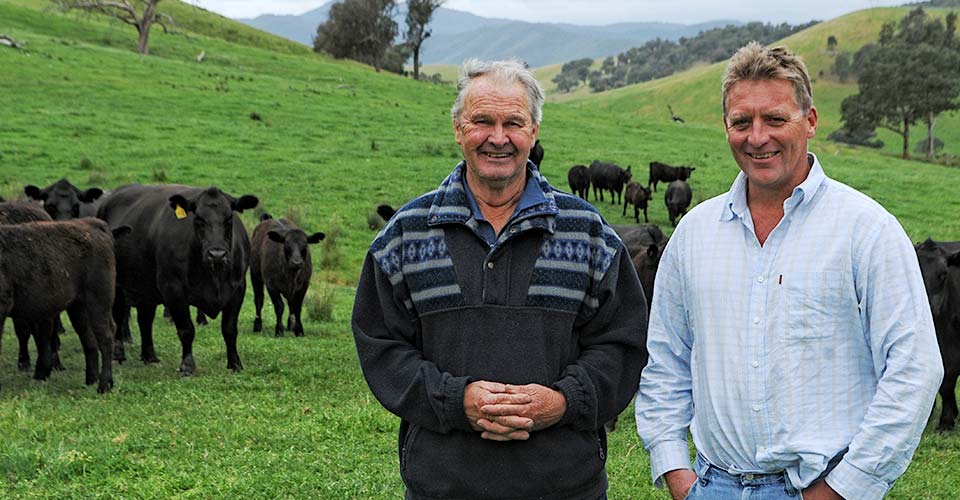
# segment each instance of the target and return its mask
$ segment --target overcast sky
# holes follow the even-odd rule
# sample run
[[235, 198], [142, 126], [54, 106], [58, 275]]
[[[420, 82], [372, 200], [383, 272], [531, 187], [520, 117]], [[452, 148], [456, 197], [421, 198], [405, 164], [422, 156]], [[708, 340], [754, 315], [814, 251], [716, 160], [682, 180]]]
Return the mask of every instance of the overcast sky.
[[[803, 1], [737, 0], [718, 1], [714, 0], [447, 0], [444, 7], [473, 13], [485, 17], [515, 19], [533, 22], [562, 22], [580, 24], [600, 25], [621, 22], [655, 21], [691, 24], [713, 20], [727, 20], [802, 23], [813, 19], [827, 20], [852, 11], [872, 7], [900, 5], [910, 0], [807, 0]], [[300, 14], [314, 9], [332, 0], [184, 0], [231, 18], [251, 18], [261, 14]]]

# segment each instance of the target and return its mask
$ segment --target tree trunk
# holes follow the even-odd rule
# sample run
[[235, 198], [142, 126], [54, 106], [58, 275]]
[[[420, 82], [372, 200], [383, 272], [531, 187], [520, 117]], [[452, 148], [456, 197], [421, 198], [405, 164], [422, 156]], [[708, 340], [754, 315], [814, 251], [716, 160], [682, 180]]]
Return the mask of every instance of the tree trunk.
[[910, 126], [909, 120], [905, 118], [904, 120], [903, 137], [903, 144], [902, 159], [909, 159], [909, 124]]
[[926, 157], [927, 161], [932, 161], [934, 157], [934, 150], [935, 146], [934, 141], [934, 127], [936, 118], [933, 112], [930, 112], [928, 116], [927, 122], [928, 134], [926, 148]]
[[413, 56], [413, 76], [414, 80], [419, 80], [419, 76], [420, 60], [419, 61], [420, 46], [418, 45], [414, 47]]
[[143, 55], [148, 55], [149, 53], [148, 40], [151, 28], [156, 16], [157, 3], [158, 4], [160, 0], [150, 0], [144, 8], [141, 20], [138, 22], [137, 26], [139, 34], [138, 41], [138, 52]]

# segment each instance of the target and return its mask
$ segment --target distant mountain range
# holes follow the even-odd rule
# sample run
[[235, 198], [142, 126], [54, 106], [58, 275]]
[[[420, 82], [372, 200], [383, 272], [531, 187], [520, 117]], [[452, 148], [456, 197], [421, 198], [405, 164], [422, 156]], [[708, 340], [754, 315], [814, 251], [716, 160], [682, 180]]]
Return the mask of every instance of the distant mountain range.
[[[504, 19], [486, 18], [469, 13], [441, 7], [435, 13], [429, 26], [433, 35], [425, 41], [420, 60], [425, 64], [460, 64], [465, 58], [498, 59], [516, 57], [535, 67], [565, 62], [585, 57], [596, 58], [614, 55], [658, 37], [675, 41], [682, 37], [693, 37], [701, 31], [732, 24], [741, 25], [739, 21], [721, 20], [692, 25], [665, 23], [621, 23], [603, 26], [591, 26], [556, 23], [533, 23]], [[300, 15], [262, 15], [252, 19], [241, 18], [236, 20], [270, 33], [311, 46], [318, 25], [327, 20], [332, 2]], [[405, 4], [400, 4], [400, 11], [396, 17], [401, 33], [405, 26]]]

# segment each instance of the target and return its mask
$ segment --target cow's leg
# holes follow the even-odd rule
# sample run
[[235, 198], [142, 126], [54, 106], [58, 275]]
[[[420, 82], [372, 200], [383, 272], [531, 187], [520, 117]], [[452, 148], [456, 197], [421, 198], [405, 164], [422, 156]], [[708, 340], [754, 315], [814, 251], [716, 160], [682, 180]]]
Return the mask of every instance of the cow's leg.
[[34, 331], [36, 325], [32, 322], [14, 318], [13, 321], [19, 349], [17, 366], [19, 371], [25, 372], [30, 370], [31, 366], [29, 350], [29, 340], [31, 336], [37, 337]]
[[153, 363], [159, 363], [160, 361], [156, 354], [154, 344], [152, 327], [156, 312], [157, 304], [137, 305], [137, 319], [141, 340], [141, 353], [140, 358], [142, 362], [146, 364]]
[[[645, 206], [644, 205], [643, 210], [645, 221], [645, 223], [649, 223], [648, 218], [647, 211], [647, 207]], [[638, 219], [637, 222], [639, 223]]]
[[85, 314], [83, 303], [75, 303], [68, 308], [67, 312], [72, 325], [77, 334], [83, 350], [85, 361], [85, 384], [90, 385], [96, 382], [99, 369], [99, 361], [97, 356], [99, 351], [97, 342], [90, 328], [90, 325]]
[[622, 216], [626, 216], [626, 212], [628, 203], [623, 203], [623, 205]]
[[274, 308], [276, 318], [275, 337], [282, 337], [285, 331], [283, 323], [283, 319], [284, 305], [283, 298], [279, 290], [269, 287], [268, 286], [267, 290]]
[[[166, 304], [174, 322], [181, 345], [181, 363], [178, 371], [181, 375], [188, 376], [192, 376], [196, 370], [196, 366], [192, 351], [192, 347], [195, 337], [195, 330], [193, 319], [190, 314], [190, 306], [184, 302], [174, 304], [170, 303]], [[167, 298], [171, 294], [164, 294]]]
[[[93, 358], [96, 368], [98, 360], [103, 362], [99, 364], [98, 385], [97, 391], [102, 394], [110, 390], [113, 386], [111, 354], [115, 340], [115, 334], [116, 326], [110, 313], [108, 302], [109, 298], [101, 296], [90, 298], [85, 309], [88, 332], [92, 335], [91, 339], [95, 344], [95, 353]], [[99, 353], [99, 360], [95, 354]]]
[[953, 428], [958, 414], [958, 410], [955, 391], [956, 387], [957, 377], [960, 376], [960, 371], [952, 370], [945, 373], [939, 391], [942, 402], [941, 414], [937, 430], [946, 431]]
[[52, 361], [50, 339], [53, 329], [53, 320], [49, 318], [41, 320], [35, 322], [33, 331], [35, 343], [37, 348], [37, 361], [33, 378], [37, 380], [45, 380], [49, 377], [52, 367]]
[[301, 318], [302, 306], [305, 296], [306, 290], [304, 287], [304, 290], [297, 292], [289, 302], [290, 310], [290, 320], [294, 323], [290, 328], [294, 333], [295, 336], [300, 337], [304, 337], [304, 331]]
[[253, 290], [255, 305], [255, 316], [253, 328], [253, 332], [262, 332], [262, 318], [261, 313], [264, 300], [264, 286], [262, 278], [258, 273], [250, 273]]
[[243, 369], [237, 348], [237, 343], [238, 331], [237, 327], [238, 319], [244, 298], [245, 294], [245, 280], [236, 291], [233, 297], [223, 312], [221, 323], [221, 331], [225, 344], [227, 355], [227, 368], [237, 372]]
[[59, 356], [59, 351], [61, 346], [60, 331], [65, 331], [65, 330], [58, 314], [55, 320], [53, 326], [50, 339], [51, 351], [51, 366], [53, 370], [60, 371], [65, 371], [66, 369], [62, 363]]
[[126, 360], [124, 342], [132, 342], [129, 326], [130, 307], [126, 303], [125, 297], [120, 289], [115, 289], [115, 298], [112, 307], [112, 314], [114, 322], [117, 326], [116, 341], [113, 346], [113, 360], [121, 363]]

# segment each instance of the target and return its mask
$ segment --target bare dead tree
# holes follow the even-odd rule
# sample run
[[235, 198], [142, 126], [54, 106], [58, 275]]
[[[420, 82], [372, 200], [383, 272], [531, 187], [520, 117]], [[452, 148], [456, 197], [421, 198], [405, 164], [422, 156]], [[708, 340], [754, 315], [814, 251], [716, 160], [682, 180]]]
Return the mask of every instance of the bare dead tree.
[[148, 40], [151, 28], [155, 23], [163, 28], [164, 33], [168, 33], [166, 23], [173, 23], [173, 19], [168, 15], [157, 12], [157, 5], [161, 0], [137, 0], [132, 3], [126, 0], [50, 0], [65, 10], [81, 10], [100, 13], [114, 18], [120, 21], [135, 27], [138, 32], [138, 52], [145, 55], [149, 54]]

